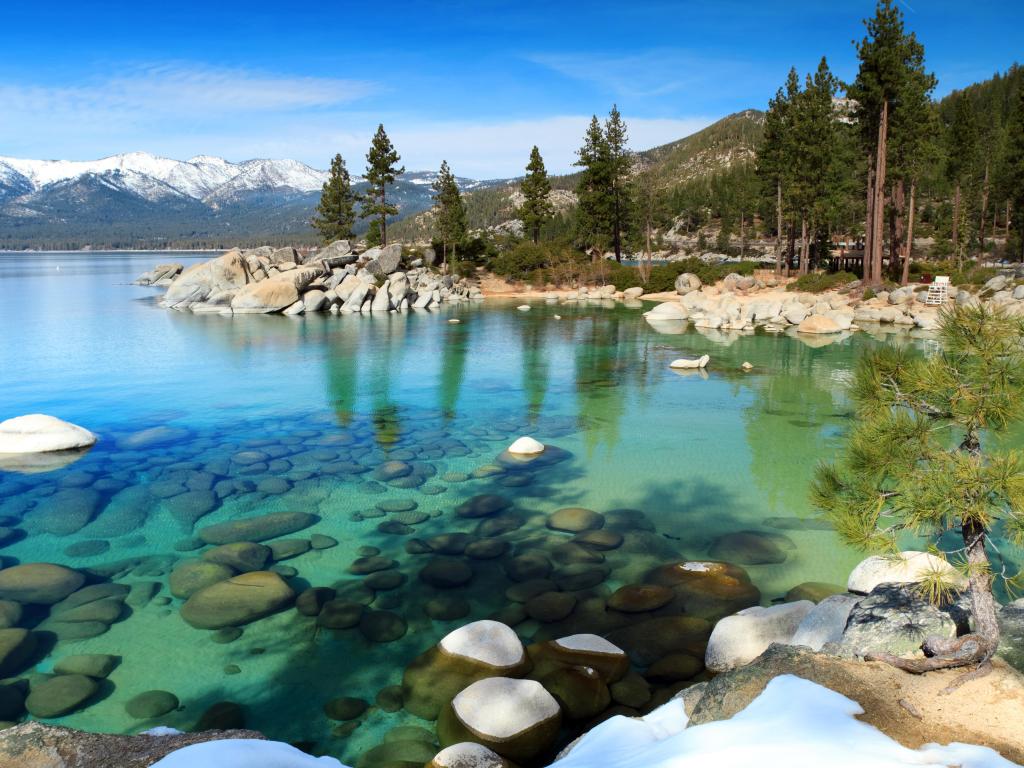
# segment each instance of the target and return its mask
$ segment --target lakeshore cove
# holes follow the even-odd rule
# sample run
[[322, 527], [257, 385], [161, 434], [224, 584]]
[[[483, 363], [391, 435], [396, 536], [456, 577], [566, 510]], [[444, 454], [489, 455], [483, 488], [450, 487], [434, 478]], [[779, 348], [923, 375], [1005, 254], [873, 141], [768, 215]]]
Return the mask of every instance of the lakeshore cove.
[[[807, 491], [817, 460], [836, 452], [853, 419], [847, 393], [858, 354], [886, 341], [933, 354], [935, 310], [911, 290], [855, 303], [838, 291], [808, 299], [769, 281], [737, 276], [714, 288], [681, 278], [675, 295], [646, 300], [613, 289], [495, 294], [470, 279], [447, 280], [416, 262], [427, 254], [336, 254], [339, 263], [292, 254], [293, 262], [262, 250], [224, 255], [205, 253], [0, 253], [0, 414], [50, 413], [98, 436], [90, 449], [49, 454], [39, 463], [6, 455], [0, 461], [0, 665], [32, 684], [26, 707], [35, 719], [94, 732], [132, 734], [161, 724], [184, 731], [244, 727], [360, 767], [431, 761], [451, 725], [440, 712], [438, 641], [475, 620], [494, 618], [513, 628], [537, 662], [557, 638], [598, 634], [628, 654], [629, 674], [607, 672], [614, 698], [594, 704], [587, 692], [608, 689], [588, 678], [547, 681], [561, 701], [581, 702], [575, 732], [615, 706], [647, 711], [702, 675], [711, 627], [739, 609], [843, 593], [864, 553], [850, 548], [812, 512]], [[949, 299], [1018, 305], [1012, 272], [980, 292]], [[204, 271], [220, 290], [165, 295]], [[226, 257], [239, 267], [231, 285], [205, 265]], [[1013, 572], [1024, 554], [997, 536], [999, 555]], [[269, 282], [277, 289], [234, 303]], [[588, 645], [568, 649], [583, 655], [606, 652]], [[526, 455], [506, 450], [526, 436], [526, 443]]]

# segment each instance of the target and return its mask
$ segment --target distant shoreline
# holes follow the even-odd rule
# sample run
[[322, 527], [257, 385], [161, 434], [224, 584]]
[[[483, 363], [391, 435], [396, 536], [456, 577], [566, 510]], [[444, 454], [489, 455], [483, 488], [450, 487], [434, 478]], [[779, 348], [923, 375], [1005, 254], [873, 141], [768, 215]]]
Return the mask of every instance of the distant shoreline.
[[0, 249], [0, 254], [42, 254], [55, 253], [70, 254], [111, 253], [218, 253], [231, 249], [221, 248], [210, 249], [194, 248], [171, 248], [149, 249], [86, 249], [66, 250], [50, 249], [28, 250], [8, 250]]

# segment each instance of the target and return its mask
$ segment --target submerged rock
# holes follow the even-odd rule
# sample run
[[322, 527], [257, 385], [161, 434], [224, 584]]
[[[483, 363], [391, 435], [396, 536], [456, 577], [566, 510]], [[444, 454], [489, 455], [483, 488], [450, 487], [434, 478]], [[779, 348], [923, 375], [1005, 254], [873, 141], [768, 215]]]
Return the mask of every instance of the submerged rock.
[[493, 677], [475, 682], [460, 692], [443, 711], [438, 724], [438, 733], [442, 744], [446, 746], [465, 741], [475, 741], [503, 756], [516, 761], [528, 760], [550, 747], [558, 733], [561, 721], [561, 710], [556, 700], [537, 681], [502, 677]]
[[0, 597], [23, 603], [51, 605], [62, 600], [80, 587], [85, 581], [84, 575], [76, 571], [60, 565], [45, 563], [27, 563], [0, 570]]
[[29, 695], [25, 701], [25, 709], [36, 718], [52, 718], [64, 716], [81, 708], [98, 692], [99, 686], [92, 678], [78, 674], [58, 675], [31, 686]]
[[125, 704], [125, 709], [128, 715], [136, 719], [150, 719], [162, 716], [178, 708], [180, 700], [172, 693], [161, 690], [152, 690], [136, 695]]
[[91, 447], [97, 440], [97, 435], [79, 426], [45, 414], [31, 414], [0, 421], [0, 454], [17, 454], [40, 453], [73, 450]]
[[208, 544], [218, 545], [239, 542], [259, 542], [297, 532], [311, 526], [320, 520], [316, 515], [302, 512], [276, 512], [249, 518], [244, 518], [208, 526], [197, 531], [200, 538]]
[[291, 605], [295, 598], [295, 593], [277, 574], [266, 571], [256, 571], [239, 575], [205, 588], [192, 595], [181, 608], [181, 615], [193, 627], [204, 629], [218, 629], [223, 627], [243, 625], [272, 614]]

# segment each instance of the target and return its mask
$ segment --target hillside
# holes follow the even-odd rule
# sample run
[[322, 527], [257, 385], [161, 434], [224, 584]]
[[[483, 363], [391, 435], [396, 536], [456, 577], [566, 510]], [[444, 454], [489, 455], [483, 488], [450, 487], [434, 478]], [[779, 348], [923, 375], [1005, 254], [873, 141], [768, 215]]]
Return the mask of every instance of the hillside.
[[[670, 189], [700, 179], [706, 179], [753, 160], [756, 146], [762, 133], [764, 114], [757, 110], [747, 110], [728, 116], [694, 134], [670, 143], [635, 153], [635, 172], [651, 174], [659, 188]], [[518, 181], [512, 180], [490, 188], [471, 191], [464, 196], [470, 229], [483, 230], [500, 227], [513, 219]], [[431, 237], [432, 216], [428, 211], [407, 218], [391, 227], [392, 236], [406, 240], [421, 240]], [[574, 203], [573, 191], [580, 175], [574, 173], [551, 177], [552, 201], [558, 211], [567, 211]]]

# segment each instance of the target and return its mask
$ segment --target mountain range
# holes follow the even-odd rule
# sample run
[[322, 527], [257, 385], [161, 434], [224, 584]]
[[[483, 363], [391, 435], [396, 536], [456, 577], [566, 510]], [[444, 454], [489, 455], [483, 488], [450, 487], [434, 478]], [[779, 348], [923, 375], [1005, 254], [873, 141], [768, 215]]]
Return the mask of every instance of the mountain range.
[[[181, 162], [143, 152], [131, 152], [92, 161], [36, 160], [0, 156], [0, 249], [106, 247], [114, 248], [207, 247], [256, 243], [296, 243], [316, 239], [309, 223], [327, 173], [294, 160], [256, 159], [233, 163], [219, 157], [197, 156]], [[404, 217], [430, 208], [435, 172], [414, 172], [401, 175], [388, 193]], [[463, 190], [478, 189], [491, 183], [459, 178]], [[365, 191], [366, 182], [358, 177], [352, 180], [357, 193]]]

